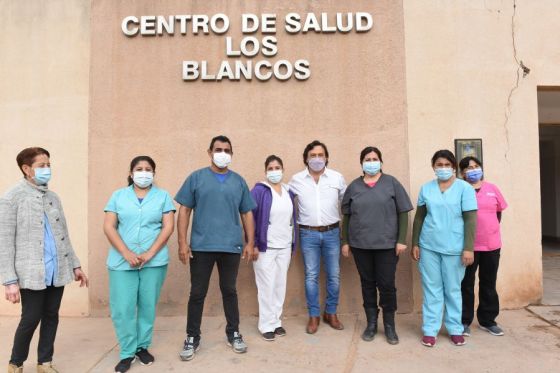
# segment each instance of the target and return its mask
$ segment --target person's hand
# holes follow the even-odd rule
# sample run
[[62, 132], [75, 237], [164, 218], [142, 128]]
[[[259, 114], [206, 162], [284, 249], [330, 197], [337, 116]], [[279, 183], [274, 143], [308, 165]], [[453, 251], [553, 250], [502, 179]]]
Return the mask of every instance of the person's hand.
[[411, 251], [411, 256], [413, 260], [418, 261], [419, 261], [420, 257], [420, 250], [419, 246], [413, 246], [412, 250]]
[[259, 257], [260, 252], [259, 251], [258, 247], [254, 247], [253, 249], [252, 258], [253, 261], [257, 261]]
[[342, 256], [343, 256], [347, 258], [349, 257], [350, 247], [349, 249], [349, 244], [343, 244], [341, 247], [341, 252]]
[[127, 252], [123, 255], [125, 259], [130, 265], [132, 267], [137, 267], [142, 263], [141, 261], [135, 253], [129, 250], [127, 250]]
[[463, 250], [462, 255], [462, 263], [465, 267], [471, 265], [474, 261], [474, 252], [472, 251], [467, 250]]
[[253, 253], [254, 249], [253, 245], [245, 245], [242, 252], [242, 256], [241, 259], [247, 259], [247, 263], [248, 263], [252, 260], [253, 256]]
[[80, 283], [79, 287], [89, 287], [89, 280], [86, 275], [82, 270], [81, 268], [75, 268], [73, 272], [74, 272], [74, 277], [75, 281], [79, 281]]
[[193, 258], [191, 247], [188, 245], [179, 245], [178, 251], [178, 255], [181, 262], [185, 265], [186, 265], [189, 258]]
[[395, 247], [395, 250], [396, 256], [400, 256], [405, 250], [406, 252], [407, 246], [403, 244], [397, 243]]
[[141, 262], [140, 267], [141, 268], [149, 261], [153, 258], [155, 254], [150, 250], [149, 250], [138, 256], [138, 258]]
[[20, 290], [19, 286], [16, 282], [15, 284], [6, 285], [5, 288], [5, 298], [12, 303], [15, 304], [20, 302]]

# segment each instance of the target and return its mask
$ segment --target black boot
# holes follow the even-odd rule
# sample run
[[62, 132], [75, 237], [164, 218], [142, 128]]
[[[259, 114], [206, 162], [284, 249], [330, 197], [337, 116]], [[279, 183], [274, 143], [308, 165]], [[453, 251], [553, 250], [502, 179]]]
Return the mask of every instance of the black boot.
[[395, 312], [387, 312], [383, 311], [383, 317], [384, 329], [387, 341], [390, 345], [395, 345], [399, 343], [399, 339], [396, 332], [395, 323]]
[[366, 308], [365, 310], [367, 322], [367, 325], [361, 337], [365, 341], [372, 341], [374, 338], [378, 328], [377, 320], [378, 318], [378, 308]]

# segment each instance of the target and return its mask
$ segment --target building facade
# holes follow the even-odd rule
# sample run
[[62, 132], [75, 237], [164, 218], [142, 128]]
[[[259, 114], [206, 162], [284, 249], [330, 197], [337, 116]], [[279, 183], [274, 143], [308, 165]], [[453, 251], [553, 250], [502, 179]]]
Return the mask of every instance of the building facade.
[[[42, 146], [50, 150], [53, 169], [51, 188], [61, 196], [74, 246], [91, 280], [88, 291], [69, 285], [61, 311], [67, 315], [108, 315], [108, 280], [105, 266], [108, 244], [102, 232], [103, 207], [114, 190], [125, 185], [130, 160], [136, 155], [147, 154], [157, 161], [157, 184], [174, 195], [189, 173], [210, 163], [206, 153], [211, 137], [222, 133], [232, 139], [234, 150], [232, 169], [243, 175], [251, 186], [264, 177], [264, 160], [269, 153], [283, 157], [287, 176], [303, 169], [302, 152], [307, 143], [317, 138], [329, 145], [331, 167], [343, 173], [348, 183], [360, 175], [359, 154], [363, 146], [376, 145], [383, 151], [384, 171], [398, 178], [415, 201], [420, 185], [434, 177], [429, 160], [436, 149], [454, 149], [454, 139], [482, 138], [486, 178], [500, 187], [509, 204], [502, 221], [503, 250], [498, 282], [502, 308], [515, 308], [538, 302], [542, 295], [541, 203], [539, 153], [539, 104], [536, 93], [542, 87], [553, 90], [560, 86], [560, 51], [557, 44], [560, 34], [555, 16], [560, 10], [560, 4], [552, 0], [466, 0], [449, 2], [436, 0], [282, 1], [168, 1], [130, 0], [20, 1], [0, 0], [0, 45], [3, 52], [0, 61], [0, 154], [4, 162], [0, 188], [2, 192], [21, 177], [14, 158], [23, 147]], [[184, 315], [189, 288], [187, 267], [181, 265], [176, 256], [176, 236], [170, 240], [172, 260], [160, 302], [160, 314]], [[421, 305], [420, 281], [416, 267], [406, 254], [398, 264], [399, 312], [411, 312]], [[341, 258], [341, 313], [358, 312], [362, 306], [359, 278], [352, 259]], [[303, 263], [298, 252], [289, 271], [286, 314], [302, 314], [305, 310]], [[257, 314], [257, 300], [252, 265], [242, 265], [238, 281], [241, 313]], [[205, 313], [220, 314], [222, 305], [215, 277], [208, 293]], [[256, 15], [262, 29], [242, 34], [242, 16]], [[252, 78], [235, 80], [236, 63], [252, 64]], [[199, 78], [185, 79], [185, 61], [197, 62]], [[301, 31], [286, 29], [286, 16], [293, 13], [299, 16]], [[180, 20], [174, 19], [174, 33], [169, 32], [169, 16], [191, 15], [182, 34]], [[338, 12], [342, 21], [354, 20], [353, 30], [335, 30]], [[263, 15], [276, 15], [276, 30], [263, 29]], [[0, 303], [1, 314], [17, 314], [20, 309], [5, 302]], [[308, 74], [297, 76], [296, 61], [306, 60]], [[233, 67], [232, 80], [226, 67], [217, 82], [223, 61]], [[230, 25], [224, 32], [224, 18], [211, 18], [217, 14], [226, 15]], [[261, 47], [256, 56], [251, 56], [256, 39]], [[204, 19], [193, 16], [207, 16], [209, 31], [205, 34]], [[359, 19], [356, 15], [371, 14], [371, 28], [367, 18]], [[168, 17], [159, 28], [158, 16]], [[135, 36], [126, 32], [139, 27]], [[241, 45], [248, 36], [253, 42]]]

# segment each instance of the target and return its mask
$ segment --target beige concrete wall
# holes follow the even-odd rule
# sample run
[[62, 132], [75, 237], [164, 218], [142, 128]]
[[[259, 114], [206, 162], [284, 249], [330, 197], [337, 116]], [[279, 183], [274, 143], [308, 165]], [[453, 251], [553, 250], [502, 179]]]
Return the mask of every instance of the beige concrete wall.
[[[396, 176], [408, 187], [408, 168], [404, 50], [402, 3], [388, 0], [364, 1], [224, 1], [200, 2], [170, 1], [164, 2], [140, 1], [118, 2], [103, 0], [92, 3], [91, 102], [89, 164], [89, 241], [92, 284], [90, 299], [93, 315], [107, 314], [108, 286], [105, 262], [108, 245], [102, 232], [103, 208], [113, 190], [125, 185], [129, 162], [137, 154], [150, 154], [157, 162], [157, 183], [174, 194], [189, 173], [210, 163], [206, 153], [211, 136], [224, 133], [232, 139], [235, 153], [232, 168], [243, 175], [251, 186], [264, 177], [263, 163], [266, 156], [275, 152], [284, 159], [288, 176], [303, 168], [301, 154], [306, 144], [317, 137], [329, 145], [331, 167], [344, 173], [349, 182], [360, 174], [359, 152], [366, 145], [378, 145], [384, 153], [385, 171]], [[282, 29], [277, 33], [279, 54], [271, 60], [307, 58], [311, 64], [312, 75], [308, 81], [268, 82], [183, 82], [181, 76], [182, 60], [208, 60], [214, 64], [226, 59], [224, 35], [127, 38], [121, 33], [120, 24], [124, 16], [226, 13], [232, 21], [230, 35], [239, 38], [240, 13], [278, 13], [279, 19], [291, 11], [301, 13], [313, 12], [364, 11], [374, 14], [374, 28], [369, 33], [287, 35]], [[185, 314], [188, 290], [188, 268], [180, 265], [176, 257], [176, 236], [170, 241], [172, 260], [160, 303], [161, 314]], [[361, 309], [361, 294], [357, 272], [353, 261], [342, 259], [340, 312], [355, 312]], [[305, 313], [302, 264], [299, 252], [290, 268], [286, 306], [286, 314]], [[242, 263], [238, 285], [242, 314], [257, 314], [257, 305], [252, 266]], [[399, 298], [401, 311], [411, 310], [411, 275], [409, 257], [399, 263]], [[215, 273], [204, 310], [209, 314], [221, 314], [222, 307]]]
[[[415, 197], [421, 184], [433, 177], [428, 160], [437, 148], [453, 148], [453, 138], [483, 137], [486, 178], [500, 186], [510, 204], [503, 221], [504, 247], [498, 285], [503, 307], [517, 307], [539, 300], [542, 289], [539, 194], [537, 86], [560, 86], [557, 19], [558, 2], [519, 0], [513, 17], [513, 1], [394, 1], [299, 2], [263, 1], [252, 4], [239, 1], [194, 2], [96, 1], [91, 4], [87, 1], [43, 1], [27, 2], [0, 0], [0, 45], [3, 52], [0, 61], [0, 153], [6, 161], [0, 186], [3, 192], [20, 177], [14, 157], [25, 146], [42, 145], [51, 151], [54, 175], [51, 187], [63, 200], [74, 246], [93, 280], [89, 300], [95, 314], [107, 314], [106, 242], [101, 231], [103, 205], [113, 190], [124, 185], [129, 160], [140, 152], [152, 155], [158, 163], [158, 183], [174, 194], [188, 172], [208, 164], [205, 153], [210, 137], [221, 132], [232, 137], [235, 149], [233, 168], [245, 176], [251, 185], [263, 177], [262, 164], [265, 156], [275, 152], [284, 158], [288, 175], [302, 168], [300, 153], [307, 142], [318, 137], [330, 146], [332, 167], [343, 172], [349, 181], [360, 173], [356, 159], [361, 148], [371, 143], [382, 147], [386, 172], [396, 175]], [[279, 58], [309, 58], [313, 75], [308, 82], [258, 82], [186, 83], [181, 80], [181, 60], [207, 60], [217, 62], [225, 59], [223, 35], [126, 39], [120, 31], [120, 20], [127, 15], [212, 13], [224, 12], [233, 20], [231, 29], [238, 30], [240, 13], [370, 11], [374, 17], [374, 30], [362, 35], [286, 35], [279, 31]], [[188, 291], [188, 269], [179, 265], [174, 255], [161, 303], [162, 314], [183, 313]], [[360, 309], [359, 283], [353, 262], [342, 260], [341, 312], [348, 312]], [[287, 314], [304, 312], [303, 267], [298, 254], [290, 270]], [[240, 273], [239, 290], [243, 314], [257, 313], [252, 268], [244, 263]], [[399, 265], [398, 287], [401, 312], [411, 309], [412, 271], [407, 257]], [[71, 285], [64, 299], [63, 314], [77, 315], [88, 313], [88, 292]], [[216, 281], [212, 283], [206, 310], [210, 315], [222, 312]], [[0, 314], [17, 314], [20, 308], [0, 302]], [[527, 77], [518, 76], [517, 59], [532, 69]], [[418, 277], [414, 281], [416, 306], [421, 304]], [[88, 151], [88, 96], [91, 102]], [[171, 252], [176, 251], [176, 238], [171, 239]], [[227, 34], [240, 37], [235, 30]]]
[[[88, 270], [87, 230], [87, 182], [88, 172], [87, 151], [89, 43], [89, 1], [36, 0], [32, 1], [0, 0], [0, 13], [2, 17], [0, 29], [0, 156], [3, 160], [0, 190], [2, 194], [22, 177], [15, 160], [17, 153], [25, 147], [41, 146], [50, 151], [53, 173], [53, 179], [49, 186], [61, 197], [69, 225], [71, 239], [84, 268]], [[61, 313], [65, 315], [88, 315], [88, 291], [73, 284], [66, 289]], [[0, 314], [19, 314], [20, 307], [2, 300], [0, 304]]]
[[[560, 4], [554, 0], [540, 1], [440, 1], [432, 0], [420, 1], [404, 0], [410, 169], [411, 188], [416, 198], [420, 185], [433, 177], [429, 162], [434, 151], [440, 148], [452, 148], [454, 138], [483, 138], [486, 178], [500, 187], [511, 206], [504, 214], [502, 227], [503, 245], [498, 284], [502, 308], [520, 307], [539, 300], [542, 295], [542, 279], [538, 135], [537, 86], [542, 85], [558, 86], [560, 82], [560, 59], [557, 42], [560, 36], [556, 16], [560, 10]], [[524, 79], [517, 62], [521, 61], [532, 70]], [[418, 289], [419, 282], [416, 276], [415, 304], [419, 307], [421, 303], [421, 293]]]

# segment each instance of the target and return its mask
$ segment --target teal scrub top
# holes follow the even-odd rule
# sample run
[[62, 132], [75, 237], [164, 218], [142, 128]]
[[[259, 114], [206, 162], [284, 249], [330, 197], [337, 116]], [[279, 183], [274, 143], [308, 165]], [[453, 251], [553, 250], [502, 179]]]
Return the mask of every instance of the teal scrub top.
[[[139, 255], [149, 250], [152, 245], [159, 235], [163, 225], [163, 215], [176, 210], [171, 197], [165, 190], [152, 186], [145, 198], [140, 202], [135, 193], [133, 185], [115, 191], [103, 211], [117, 213], [118, 223], [117, 230], [121, 238], [129, 249]], [[135, 270], [114, 247], [111, 246], [107, 260], [107, 267], [112, 270]], [[144, 267], [154, 267], [166, 265], [169, 261], [168, 248], [166, 244]]]
[[453, 183], [446, 191], [442, 193], [439, 187], [437, 180], [433, 180], [423, 185], [421, 188], [418, 199], [418, 206], [426, 206], [427, 210], [427, 215], [422, 226], [419, 243], [421, 249], [427, 249], [447, 255], [461, 255], [464, 248], [464, 222], [462, 212], [477, 210], [477, 202], [474, 188], [466, 182], [457, 178]]
[[193, 215], [190, 245], [193, 251], [218, 252], [241, 254], [243, 245], [243, 233], [240, 215], [248, 212], [256, 207], [245, 180], [238, 174], [230, 170], [220, 181], [212, 169], [208, 167], [196, 171], [190, 174], [175, 197], [176, 202], [193, 210]]

